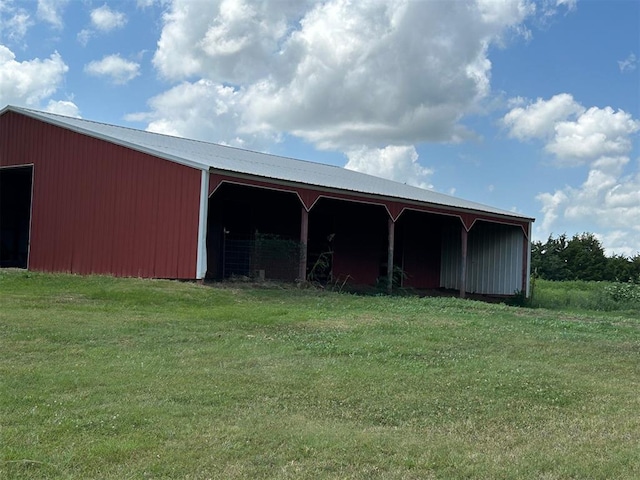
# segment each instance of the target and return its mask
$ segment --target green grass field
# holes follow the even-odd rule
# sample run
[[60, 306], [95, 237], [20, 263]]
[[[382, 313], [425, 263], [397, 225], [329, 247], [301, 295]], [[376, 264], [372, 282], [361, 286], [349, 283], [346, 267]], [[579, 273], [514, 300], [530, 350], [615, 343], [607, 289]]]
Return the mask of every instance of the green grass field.
[[0, 479], [291, 478], [444, 479], [467, 478], [498, 479], [640, 479], [640, 318], [638, 312], [584, 312], [521, 308], [451, 298], [367, 297], [272, 285], [257, 289], [235, 285], [203, 286], [187, 283], [57, 275], [0, 270]]

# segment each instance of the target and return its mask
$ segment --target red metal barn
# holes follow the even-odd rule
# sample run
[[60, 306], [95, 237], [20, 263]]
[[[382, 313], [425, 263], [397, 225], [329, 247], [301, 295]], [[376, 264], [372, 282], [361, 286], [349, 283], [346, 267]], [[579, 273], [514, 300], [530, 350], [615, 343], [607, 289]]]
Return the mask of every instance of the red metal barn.
[[0, 112], [0, 265], [43, 271], [182, 279], [227, 278], [234, 275], [292, 280], [310, 278], [361, 285], [384, 284], [389, 290], [394, 284], [423, 289], [457, 289], [462, 294], [511, 295], [518, 291], [528, 292], [532, 218], [337, 167], [303, 161], [9, 106]]

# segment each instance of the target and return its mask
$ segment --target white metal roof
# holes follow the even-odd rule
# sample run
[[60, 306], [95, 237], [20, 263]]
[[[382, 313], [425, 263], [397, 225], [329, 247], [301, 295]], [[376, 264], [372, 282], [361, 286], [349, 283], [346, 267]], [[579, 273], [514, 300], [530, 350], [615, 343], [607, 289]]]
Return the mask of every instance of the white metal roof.
[[420, 202], [438, 206], [475, 211], [525, 220], [534, 220], [529, 217], [516, 213], [491, 207], [433, 191], [412, 186], [335, 166], [300, 160], [183, 138], [153, 133], [145, 131], [12, 106], [7, 106], [0, 115], [10, 110], [71, 130], [153, 155], [168, 160], [195, 168], [206, 170], [213, 169], [256, 176], [274, 180], [292, 182], [311, 186], [322, 187]]

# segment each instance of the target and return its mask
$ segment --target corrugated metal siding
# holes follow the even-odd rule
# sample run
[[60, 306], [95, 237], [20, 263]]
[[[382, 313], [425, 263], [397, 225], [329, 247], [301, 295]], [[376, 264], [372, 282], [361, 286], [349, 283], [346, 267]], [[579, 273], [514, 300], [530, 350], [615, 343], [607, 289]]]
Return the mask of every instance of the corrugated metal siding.
[[469, 233], [468, 248], [467, 279], [467, 290], [472, 293], [507, 295], [511, 295], [522, 288], [523, 234], [522, 228], [505, 225], [477, 222]]
[[0, 118], [0, 165], [34, 164], [34, 178], [29, 268], [46, 271], [63, 271], [82, 274], [92, 273], [163, 278], [196, 278], [198, 218], [201, 175], [200, 171], [50, 125], [9, 111]]
[[460, 289], [460, 283], [461, 249], [461, 233], [462, 223], [458, 225], [444, 227], [442, 234], [440, 285], [442, 288], [453, 289]]
[[[468, 236], [466, 291], [473, 293], [500, 295], [511, 295], [522, 288], [522, 283], [524, 234], [521, 228], [507, 225], [493, 224], [479, 221], [475, 223]], [[443, 231], [441, 281], [441, 286], [445, 288], [460, 289], [461, 232], [459, 228], [449, 228]]]

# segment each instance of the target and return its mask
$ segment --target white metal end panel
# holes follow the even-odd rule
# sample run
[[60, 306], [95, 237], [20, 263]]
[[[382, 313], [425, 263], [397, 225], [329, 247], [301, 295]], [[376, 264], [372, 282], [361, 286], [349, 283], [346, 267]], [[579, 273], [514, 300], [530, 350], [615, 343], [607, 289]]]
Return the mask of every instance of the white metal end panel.
[[207, 228], [208, 206], [209, 174], [208, 170], [202, 170], [200, 200], [198, 234], [197, 257], [196, 278], [200, 280], [205, 278], [207, 267], [207, 257], [206, 242]]
[[468, 292], [475, 293], [501, 295], [512, 295], [522, 289], [523, 247], [523, 230], [519, 227], [481, 222], [477, 222], [469, 233], [467, 284]]

